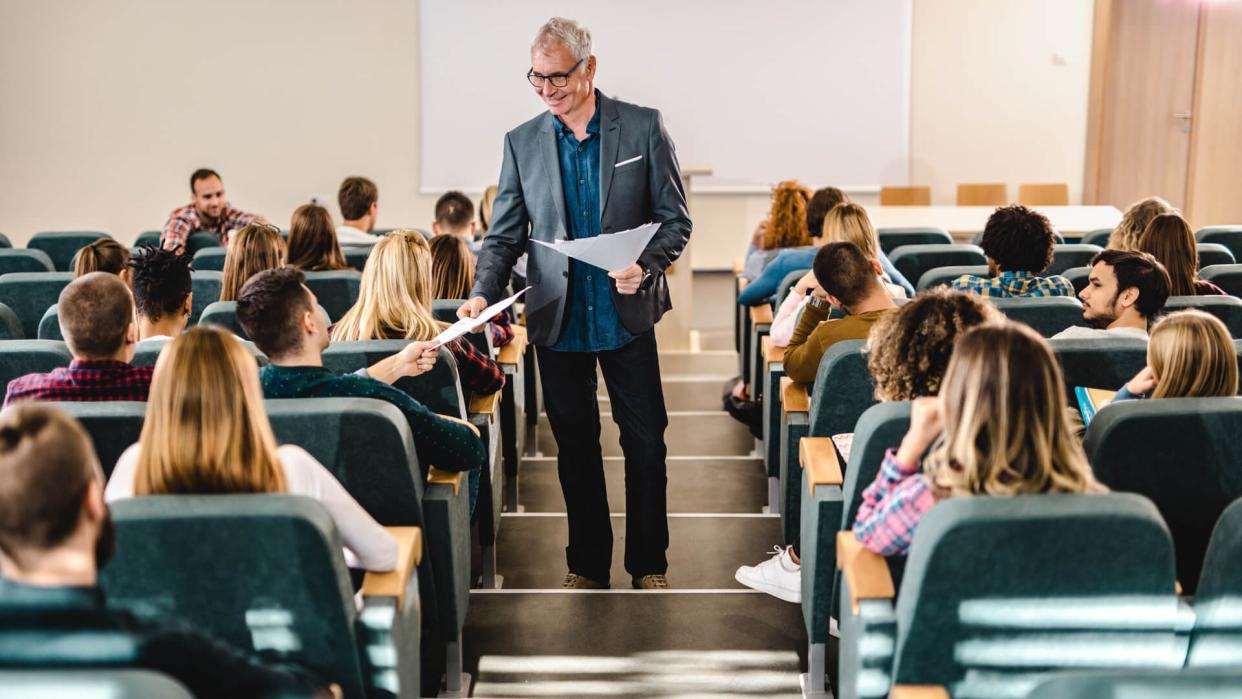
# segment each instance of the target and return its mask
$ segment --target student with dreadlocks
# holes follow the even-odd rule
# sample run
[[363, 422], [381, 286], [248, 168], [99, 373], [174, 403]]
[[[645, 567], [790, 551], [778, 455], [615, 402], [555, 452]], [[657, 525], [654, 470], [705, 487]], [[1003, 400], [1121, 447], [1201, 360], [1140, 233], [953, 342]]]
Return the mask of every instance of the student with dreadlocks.
[[145, 246], [128, 262], [132, 272], [133, 295], [138, 323], [140, 340], [160, 339], [178, 336], [185, 328], [191, 315], [192, 301], [191, 256], [179, 254], [152, 246]]

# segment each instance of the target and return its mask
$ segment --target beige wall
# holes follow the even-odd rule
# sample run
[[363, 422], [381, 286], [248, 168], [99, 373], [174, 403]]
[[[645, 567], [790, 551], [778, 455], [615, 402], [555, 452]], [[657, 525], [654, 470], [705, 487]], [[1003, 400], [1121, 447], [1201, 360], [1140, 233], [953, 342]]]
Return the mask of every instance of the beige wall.
[[[208, 5], [150, 0], [111, 0], [107, 3], [48, 0], [41, 2], [5, 2], [0, 25], [0, 217], [0, 227], [19, 247], [37, 230], [99, 229], [129, 242], [142, 230], [158, 228], [170, 210], [188, 200], [187, 174], [200, 165], [220, 170], [232, 203], [286, 225], [292, 210], [313, 194], [333, 200], [341, 177], [366, 174], [381, 186], [380, 226], [428, 225], [434, 198], [418, 194], [418, 97], [417, 6], [414, 0], [292, 1], [264, 3], [218, 0]], [[1092, 7], [1088, 0], [914, 0], [912, 150], [914, 183], [931, 185], [936, 202], [951, 203], [957, 181], [1007, 181], [1014, 191], [1020, 181], [1069, 181], [1075, 200], [1081, 191]], [[695, 268], [727, 268], [741, 252], [748, 232], [767, 209], [767, 195], [705, 195], [694, 196]], [[1053, 53], [1063, 57], [1066, 65], [1053, 65]]]

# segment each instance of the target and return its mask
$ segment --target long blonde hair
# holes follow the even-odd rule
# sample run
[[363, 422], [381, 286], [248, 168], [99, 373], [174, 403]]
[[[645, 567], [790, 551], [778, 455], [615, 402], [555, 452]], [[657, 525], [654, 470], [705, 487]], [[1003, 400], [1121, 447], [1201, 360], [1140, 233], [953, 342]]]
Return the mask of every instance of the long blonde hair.
[[431, 257], [429, 247], [421, 233], [413, 230], [398, 230], [390, 233], [373, 248], [363, 272], [358, 300], [333, 328], [332, 339], [339, 341], [383, 339], [396, 332], [411, 340], [429, 340], [439, 333], [443, 325], [435, 321], [430, 310], [432, 297]]
[[1224, 397], [1236, 395], [1238, 388], [1238, 366], [1233, 342], [1225, 324], [1214, 316], [1205, 312], [1192, 309], [1169, 314], [1156, 323], [1151, 332], [1147, 350], [1148, 362], [1155, 377], [1155, 385], [1151, 398], [1198, 397]]
[[134, 489], [135, 494], [209, 494], [286, 492], [287, 485], [277, 450], [277, 444], [263, 406], [263, 398], [255, 360], [236, 338], [226, 331], [208, 326], [197, 326], [171, 340], [156, 361], [149, 397], [147, 414], [139, 440], [140, 447]]
[[488, 186], [485, 190], [479, 204], [478, 215], [482, 233], [485, 235], [491, 226], [493, 205], [498, 192], [498, 186], [494, 184]]
[[858, 247], [865, 257], [877, 260], [881, 251], [877, 232], [870, 220], [866, 210], [860, 205], [848, 201], [834, 207], [825, 216], [823, 228], [822, 241], [825, 244], [833, 242], [849, 242]]
[[238, 293], [246, 281], [257, 272], [284, 266], [286, 257], [286, 245], [277, 228], [269, 224], [251, 223], [230, 237], [225, 258], [219, 301], [235, 301]]
[[466, 242], [460, 237], [449, 235], [441, 235], [433, 238], [429, 245], [432, 262], [433, 283], [432, 296], [436, 299], [466, 299], [470, 294], [474, 279], [476, 262]]
[[1128, 208], [1119, 224], [1110, 235], [1106, 248], [1127, 251], [1139, 251], [1141, 238], [1149, 223], [1158, 215], [1177, 212], [1167, 201], [1159, 197], [1149, 197], [1133, 204]]
[[1069, 428], [1061, 371], [1047, 342], [1026, 325], [1009, 322], [977, 326], [958, 338], [938, 396], [943, 422], [943, 436], [924, 464], [932, 485], [951, 496], [983, 494], [994, 495], [1058, 492], [1080, 492], [1098, 488], [1081, 446]]

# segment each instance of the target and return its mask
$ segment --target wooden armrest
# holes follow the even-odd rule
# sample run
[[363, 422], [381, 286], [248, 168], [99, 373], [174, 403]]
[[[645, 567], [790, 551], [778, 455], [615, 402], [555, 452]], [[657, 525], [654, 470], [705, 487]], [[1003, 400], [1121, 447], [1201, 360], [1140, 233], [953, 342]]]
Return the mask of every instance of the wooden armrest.
[[854, 536], [853, 531], [840, 531], [837, 535], [837, 565], [848, 583], [852, 610], [857, 615], [860, 600], [879, 599], [894, 599], [895, 591], [886, 560], [881, 556], [865, 548]]
[[809, 413], [809, 398], [805, 385], [796, 383], [788, 376], [780, 378], [780, 389], [782, 401], [782, 409], [784, 414], [795, 413]]
[[758, 306], [750, 307], [750, 316], [753, 324], [771, 324], [773, 319], [772, 310], [770, 305], [765, 304]]
[[761, 345], [762, 353], [767, 363], [782, 362], [784, 357], [785, 348], [781, 347], [775, 346], [770, 336], [765, 336], [761, 338]]
[[481, 433], [477, 426], [466, 420], [453, 416], [438, 414], [438, 417], [465, 425], [471, 429], [476, 435], [481, 437]]
[[500, 391], [489, 394], [474, 394], [471, 399], [468, 408], [468, 414], [473, 415], [490, 415], [495, 413], [499, 405], [499, 401]]
[[519, 326], [511, 326], [514, 332], [514, 338], [507, 344], [499, 348], [497, 361], [501, 364], [519, 364], [527, 346], [528, 339], [526, 328]]
[[393, 571], [385, 572], [369, 572], [365, 574], [361, 590], [363, 597], [396, 597], [398, 610], [402, 606], [408, 581], [414, 569], [420, 564], [422, 555], [422, 536], [420, 527], [405, 526], [407, 527], [385, 527], [385, 529], [396, 541], [398, 549], [397, 564]]
[[950, 699], [950, 695], [948, 691], [944, 686], [936, 685], [894, 685], [891, 690], [889, 695], [889, 699]]
[[430, 465], [427, 480], [429, 484], [451, 485], [453, 490], [453, 494], [457, 496], [460, 492], [465, 472], [456, 472], [444, 471]]
[[828, 486], [832, 485], [839, 486], [843, 484], [843, 477], [837, 453], [831, 438], [825, 437], [805, 437], [800, 439], [799, 450], [799, 460], [802, 467], [806, 472], [811, 494], [814, 494], [817, 485]]

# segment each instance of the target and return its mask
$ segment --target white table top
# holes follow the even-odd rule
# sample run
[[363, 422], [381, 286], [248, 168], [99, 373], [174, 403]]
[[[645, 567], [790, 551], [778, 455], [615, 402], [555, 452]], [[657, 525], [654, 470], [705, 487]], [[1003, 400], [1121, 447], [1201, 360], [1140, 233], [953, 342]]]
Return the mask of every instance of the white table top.
[[[867, 211], [876, 229], [925, 226], [938, 226], [946, 229], [958, 240], [969, 240], [984, 229], [987, 219], [997, 207], [987, 206], [867, 206]], [[1045, 206], [1031, 207], [1047, 216], [1055, 229], [1063, 235], [1080, 236], [1096, 229], [1115, 228], [1120, 222], [1123, 214], [1116, 207], [1105, 205], [1084, 205], [1080, 206]]]

